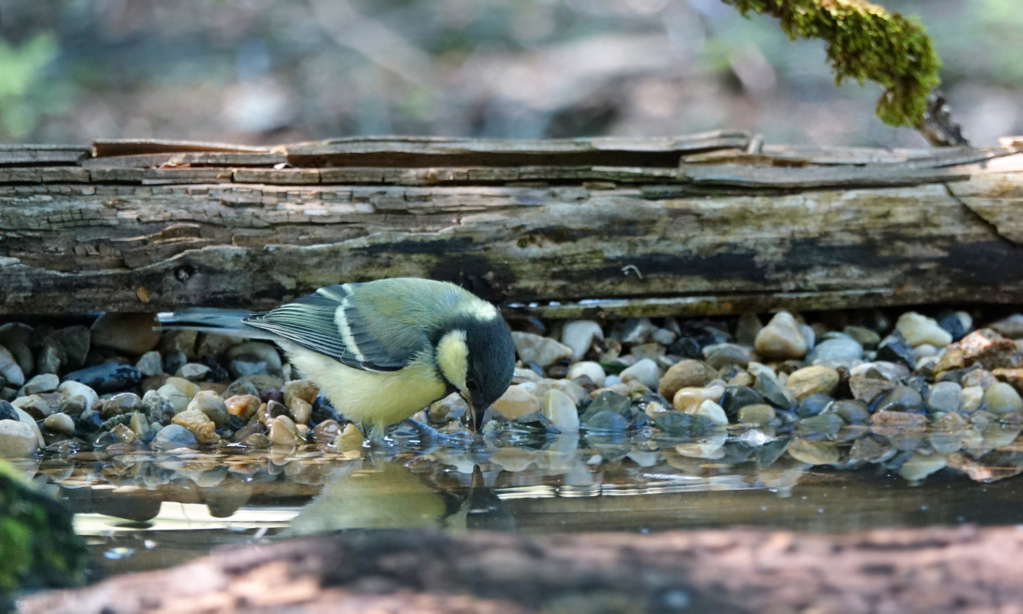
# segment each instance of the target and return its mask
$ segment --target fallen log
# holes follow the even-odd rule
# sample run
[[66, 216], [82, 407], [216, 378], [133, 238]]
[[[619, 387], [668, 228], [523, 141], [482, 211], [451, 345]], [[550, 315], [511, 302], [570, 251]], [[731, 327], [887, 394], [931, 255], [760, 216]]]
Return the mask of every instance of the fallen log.
[[115, 577], [88, 588], [40, 594], [23, 599], [17, 610], [23, 614], [165, 614], [181, 612], [260, 613], [366, 612], [844, 612], [999, 612], [1023, 600], [1023, 589], [1019, 582], [1023, 537], [1015, 527], [977, 529], [964, 527], [873, 531], [839, 535], [745, 530], [684, 532], [643, 535], [620, 533], [545, 536], [539, 539], [500, 533], [471, 532], [455, 536], [429, 531], [357, 531], [322, 535], [221, 552], [168, 570]]
[[725, 314], [786, 308], [796, 310], [959, 302], [1017, 303], [1023, 301], [1023, 154], [1015, 141], [1003, 148], [906, 150], [769, 146], [742, 132], [670, 138], [519, 141], [406, 138], [358, 138], [265, 148], [166, 141], [100, 141], [90, 147], [0, 146], [0, 314], [105, 311], [158, 311], [197, 305], [264, 309], [327, 284], [401, 275], [454, 280], [503, 305], [509, 315], [586, 316]]

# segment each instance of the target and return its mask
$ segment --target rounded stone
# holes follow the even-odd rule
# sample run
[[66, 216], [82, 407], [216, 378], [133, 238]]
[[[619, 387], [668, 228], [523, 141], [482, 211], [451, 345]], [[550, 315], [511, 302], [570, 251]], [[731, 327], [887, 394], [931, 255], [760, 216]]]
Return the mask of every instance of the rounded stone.
[[[224, 353], [224, 361], [230, 364], [233, 377], [238, 377], [260, 373], [281, 374], [282, 363], [279, 353], [274, 345], [266, 342], [256, 341], [248, 341], [231, 347]], [[243, 362], [253, 364], [262, 363], [265, 367], [248, 372], [243, 368], [238, 368], [237, 363]]]
[[914, 347], [924, 344], [942, 347], [951, 343], [953, 339], [951, 334], [940, 326], [937, 321], [932, 318], [927, 317], [915, 312], [908, 312], [901, 315], [896, 324], [896, 330], [900, 332], [910, 346]]
[[117, 394], [105, 400], [102, 405], [101, 412], [101, 416], [105, 419], [120, 415], [142, 410], [143, 406], [142, 399], [133, 393], [127, 392]]
[[882, 395], [877, 401], [873, 408], [873, 412], [916, 412], [921, 410], [923, 406], [923, 400], [921, 394], [913, 388], [905, 385], [898, 385]]
[[0, 458], [23, 458], [31, 456], [39, 447], [36, 433], [30, 425], [21, 421], [9, 420], [0, 420]]
[[880, 335], [876, 332], [868, 328], [857, 326], [846, 326], [842, 332], [849, 337], [853, 339], [865, 349], [875, 349], [881, 340]]
[[779, 312], [773, 316], [766, 326], [759, 331], [754, 342], [754, 347], [759, 355], [775, 360], [798, 359], [806, 355], [807, 349], [806, 341], [795, 318], [789, 312]]
[[851, 338], [843, 335], [825, 340], [815, 346], [808, 354], [806, 360], [811, 363], [818, 362], [830, 362], [847, 363], [861, 359], [864, 351], [863, 346]]
[[115, 392], [130, 388], [138, 384], [142, 378], [142, 373], [130, 365], [121, 364], [114, 362], [109, 362], [68, 373], [64, 377], [64, 381], [75, 381], [86, 385], [92, 388], [98, 393]]
[[901, 465], [898, 470], [899, 475], [910, 481], [917, 481], [921, 480], [947, 466], [947, 459], [943, 456], [939, 454], [935, 454], [925, 455], [918, 452], [914, 454]]
[[709, 345], [702, 349], [702, 353], [706, 362], [714, 369], [724, 369], [730, 367], [746, 368], [751, 361], [752, 357], [747, 348], [733, 343], [719, 343], [721, 344]]
[[644, 358], [622, 371], [619, 375], [622, 382], [636, 381], [653, 390], [657, 388], [660, 377], [660, 370], [656, 362], [648, 358]]
[[158, 451], [165, 451], [180, 448], [197, 448], [198, 442], [193, 433], [183, 426], [176, 424], [171, 424], [159, 430], [150, 445], [153, 450]]
[[544, 416], [549, 419], [555, 428], [562, 432], [574, 432], [579, 430], [580, 423], [577, 406], [571, 397], [560, 390], [550, 389], [543, 396], [541, 402], [541, 411]]
[[567, 378], [573, 380], [585, 376], [597, 387], [603, 386], [606, 376], [604, 369], [599, 363], [591, 361], [582, 361], [571, 365], [567, 373]]
[[140, 355], [154, 349], [160, 341], [161, 334], [158, 327], [158, 323], [153, 314], [143, 313], [105, 313], [94, 322], [90, 330], [92, 346], [108, 348], [129, 355]]
[[524, 362], [534, 362], [544, 368], [559, 360], [571, 358], [573, 354], [572, 348], [553, 339], [530, 333], [514, 331], [512, 335], [519, 358]]
[[289, 416], [282, 415], [270, 420], [268, 436], [273, 445], [288, 446], [296, 445], [304, 442], [295, 424]]
[[687, 387], [678, 390], [672, 399], [673, 407], [677, 410], [685, 412], [696, 408], [706, 400], [710, 400], [716, 403], [721, 400], [726, 389], [722, 386], [711, 386], [709, 387]]
[[673, 365], [664, 373], [657, 387], [657, 392], [666, 399], [673, 399], [678, 390], [682, 388], [703, 387], [709, 382], [718, 377], [718, 371], [705, 362], [691, 359], [685, 359]]
[[171, 384], [165, 384], [155, 391], [159, 396], [170, 404], [174, 411], [174, 413], [178, 413], [186, 409], [191, 399], [191, 397], [184, 392], [178, 387]]
[[764, 428], [768, 427], [776, 418], [776, 414], [775, 410], [772, 406], [765, 404], [754, 404], [745, 406], [739, 409], [737, 421], [741, 424], [754, 424]]
[[704, 401], [694, 409], [692, 409], [689, 413], [706, 418], [712, 424], [718, 426], [727, 426], [729, 422], [724, 409], [719, 405], [710, 399]]
[[787, 387], [797, 399], [802, 399], [807, 396], [820, 393], [832, 395], [839, 383], [840, 377], [837, 371], [827, 367], [814, 365], [800, 369], [790, 374], [786, 383]]
[[997, 382], [989, 387], [984, 394], [984, 403], [988, 410], [997, 413], [1006, 413], [1016, 411], [1023, 410], [1023, 399], [1017, 391], [1009, 384], [1002, 382]]
[[565, 323], [561, 333], [561, 343], [570, 348], [572, 359], [577, 362], [588, 352], [595, 340], [602, 340], [604, 336], [603, 331], [599, 323], [589, 320], [578, 320]]
[[363, 433], [351, 423], [350, 423], [345, 426], [343, 430], [334, 440], [333, 445], [339, 452], [357, 452], [361, 453], [365, 439]]
[[29, 395], [55, 391], [59, 385], [59, 379], [57, 375], [50, 373], [45, 373], [34, 376], [19, 389], [19, 396]]
[[840, 459], [840, 454], [835, 444], [831, 442], [826, 442], [810, 441], [801, 437], [794, 437], [787, 450], [788, 454], [793, 458], [798, 461], [813, 465], [821, 465], [837, 463]]
[[62, 434], [69, 436], [73, 435], [75, 429], [74, 420], [66, 414], [62, 413], [55, 413], [46, 417], [43, 421], [43, 429], [49, 432]]
[[933, 384], [928, 391], [927, 402], [928, 409], [932, 412], [954, 412], [958, 410], [961, 404], [962, 396], [962, 387], [957, 383], [948, 381], [944, 381]]
[[24, 372], [10, 351], [5, 347], [0, 344], [0, 374], [6, 381], [9, 387], [20, 388], [25, 382]]
[[198, 410], [205, 414], [215, 425], [217, 429], [224, 429], [229, 427], [230, 423], [230, 417], [224, 399], [212, 391], [203, 390], [198, 392], [189, 403], [187, 407], [187, 411], [194, 410]]
[[492, 409], [509, 419], [514, 419], [540, 410], [541, 406], [540, 402], [535, 395], [522, 385], [511, 385], [501, 397], [492, 404]]

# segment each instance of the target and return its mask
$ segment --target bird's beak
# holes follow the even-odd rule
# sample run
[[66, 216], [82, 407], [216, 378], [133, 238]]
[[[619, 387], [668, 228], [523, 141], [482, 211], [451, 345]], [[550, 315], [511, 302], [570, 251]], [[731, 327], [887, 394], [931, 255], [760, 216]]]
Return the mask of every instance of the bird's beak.
[[463, 397], [468, 406], [469, 416], [469, 425], [473, 432], [479, 432], [483, 425], [483, 418], [486, 411], [487, 407], [478, 407], [473, 402], [471, 398]]

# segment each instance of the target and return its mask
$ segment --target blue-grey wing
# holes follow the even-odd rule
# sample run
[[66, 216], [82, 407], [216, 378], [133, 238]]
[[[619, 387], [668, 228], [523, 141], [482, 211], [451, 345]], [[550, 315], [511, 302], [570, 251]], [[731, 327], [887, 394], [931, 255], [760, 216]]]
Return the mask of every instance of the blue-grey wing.
[[397, 344], [390, 339], [382, 339], [373, 331], [381, 329], [366, 320], [374, 314], [364, 306], [360, 309], [356, 294], [361, 284], [342, 284], [322, 288], [312, 294], [300, 298], [268, 312], [251, 316], [244, 320], [245, 324], [267, 331], [310, 350], [329, 356], [350, 367], [374, 371], [394, 371], [405, 367], [423, 349], [426, 338], [413, 332]]

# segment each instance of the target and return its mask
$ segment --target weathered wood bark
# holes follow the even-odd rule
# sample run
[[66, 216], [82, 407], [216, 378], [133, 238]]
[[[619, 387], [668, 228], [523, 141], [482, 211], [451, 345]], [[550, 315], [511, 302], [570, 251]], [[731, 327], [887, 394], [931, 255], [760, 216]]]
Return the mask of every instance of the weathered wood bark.
[[86, 589], [37, 595], [19, 603], [21, 614], [150, 614], [180, 612], [261, 613], [366, 612], [840, 612], [847, 614], [874, 612], [1013, 612], [1023, 600], [1023, 586], [1017, 581], [1023, 568], [1023, 535], [1015, 528], [966, 529], [908, 529], [835, 535], [742, 530], [640, 535], [622, 533], [549, 536], [539, 539], [475, 531], [455, 537], [438, 533], [407, 531], [353, 532], [318, 536], [224, 552], [168, 570], [116, 577]]
[[773, 147], [740, 132], [679, 138], [500, 141], [383, 138], [343, 140], [265, 148], [141, 141], [97, 142], [91, 149], [67, 147], [0, 147], [0, 313], [51, 313], [111, 310], [154, 311], [197, 305], [266, 308], [326, 284], [399, 275], [427, 276], [457, 281], [517, 312], [549, 315], [734, 313], [749, 310], [835, 308], [960, 301], [1023, 302], [1023, 154], [1017, 148], [916, 150]]

